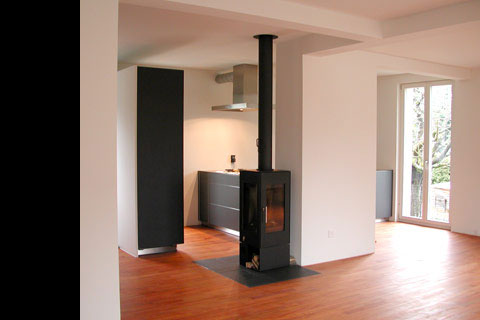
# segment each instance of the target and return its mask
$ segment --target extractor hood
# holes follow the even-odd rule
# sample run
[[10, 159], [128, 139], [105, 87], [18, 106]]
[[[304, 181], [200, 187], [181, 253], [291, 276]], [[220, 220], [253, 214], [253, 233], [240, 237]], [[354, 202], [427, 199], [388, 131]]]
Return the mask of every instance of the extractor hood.
[[241, 64], [233, 67], [233, 72], [216, 75], [215, 82], [220, 83], [233, 82], [233, 103], [225, 105], [212, 106], [212, 111], [232, 111], [237, 112], [254, 111], [258, 110], [257, 67], [256, 65], [246, 64]]

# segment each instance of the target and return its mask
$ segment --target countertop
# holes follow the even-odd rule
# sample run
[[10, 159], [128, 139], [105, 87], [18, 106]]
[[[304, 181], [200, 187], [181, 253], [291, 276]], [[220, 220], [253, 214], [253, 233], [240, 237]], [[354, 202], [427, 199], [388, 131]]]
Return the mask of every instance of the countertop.
[[230, 172], [222, 170], [201, 170], [198, 172], [203, 172], [214, 173], [230, 175], [236, 176], [240, 175], [240, 172]]

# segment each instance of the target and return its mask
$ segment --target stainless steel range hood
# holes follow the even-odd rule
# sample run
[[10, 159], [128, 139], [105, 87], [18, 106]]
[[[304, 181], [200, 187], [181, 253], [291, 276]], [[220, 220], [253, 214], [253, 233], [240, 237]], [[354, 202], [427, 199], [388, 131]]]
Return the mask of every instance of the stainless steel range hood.
[[212, 111], [232, 111], [237, 112], [254, 111], [258, 110], [257, 65], [241, 64], [233, 67], [233, 72], [217, 75], [215, 79], [217, 83], [233, 82], [233, 103], [225, 105], [212, 106]]

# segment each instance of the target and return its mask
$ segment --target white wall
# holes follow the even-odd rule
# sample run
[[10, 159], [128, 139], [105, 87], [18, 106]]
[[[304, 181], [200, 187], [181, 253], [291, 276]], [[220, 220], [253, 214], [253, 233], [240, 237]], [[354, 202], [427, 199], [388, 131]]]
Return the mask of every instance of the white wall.
[[[277, 152], [276, 156], [277, 168], [292, 170], [291, 235], [291, 253], [301, 265], [324, 262], [374, 252], [375, 183], [377, 135], [376, 131], [377, 117], [377, 71], [384, 70], [405, 73], [417, 73], [422, 75], [457, 79], [468, 77], [471, 70], [427, 62], [361, 51], [336, 54], [331, 49], [350, 44], [345, 39], [317, 36], [308, 36], [277, 45]], [[393, 140], [383, 155], [379, 156], [379, 166], [392, 166], [391, 157], [395, 152]], [[387, 135], [394, 136], [395, 123], [384, 126], [388, 129]], [[391, 110], [384, 117], [396, 120]], [[389, 144], [381, 138], [379, 144]], [[328, 238], [329, 231], [333, 231], [333, 237]]]
[[[303, 56], [303, 143], [302, 220], [302, 265], [318, 263], [366, 254], [374, 252], [376, 133], [376, 93], [377, 75], [372, 60], [366, 52], [353, 52], [331, 56], [323, 57]], [[329, 231], [334, 233], [329, 238]]]
[[291, 170], [290, 233], [290, 254], [296, 258], [298, 264], [301, 264], [301, 208], [302, 154], [301, 150], [302, 142], [302, 53], [296, 44], [282, 43], [277, 46], [276, 56], [277, 66], [277, 79], [276, 84], [277, 100], [276, 105], [277, 109], [276, 126], [276, 159], [277, 169]]
[[137, 67], [133, 66], [128, 68], [118, 71], [118, 82], [117, 139], [117, 183], [118, 225], [118, 244], [120, 248], [134, 256], [138, 256], [138, 212], [137, 189]]
[[480, 199], [480, 172], [479, 168], [480, 156], [480, 67], [472, 71], [472, 78], [468, 80], [464, 80], [456, 81], [454, 85], [452, 120], [452, 148], [451, 171], [451, 204], [450, 208], [451, 216], [451, 231], [465, 233], [480, 236], [480, 208], [478, 204], [478, 199]]
[[216, 72], [203, 70], [185, 69], [184, 106], [184, 198], [185, 204], [184, 219], [185, 225], [199, 225], [198, 216], [198, 192], [197, 171], [202, 170], [221, 170], [232, 167], [230, 161], [230, 155], [235, 153], [237, 162], [234, 168], [251, 169], [256, 169], [258, 164], [258, 154], [256, 144], [256, 140], [258, 136], [258, 112], [227, 112], [211, 111], [211, 106], [232, 103], [232, 83], [218, 84], [214, 81]]
[[117, 20], [118, 0], [97, 1], [93, 0], [80, 0], [80, 7], [80, 319], [120, 319], [120, 314], [117, 236], [116, 171], [116, 112], [117, 34]]
[[315, 35], [309, 35], [296, 40], [278, 43], [276, 53], [276, 108], [275, 153], [276, 169], [291, 170], [291, 208], [290, 254], [296, 258], [298, 264], [302, 264], [301, 256], [302, 243], [302, 128], [303, 68], [303, 54], [350, 44], [354, 41], [334, 37]]

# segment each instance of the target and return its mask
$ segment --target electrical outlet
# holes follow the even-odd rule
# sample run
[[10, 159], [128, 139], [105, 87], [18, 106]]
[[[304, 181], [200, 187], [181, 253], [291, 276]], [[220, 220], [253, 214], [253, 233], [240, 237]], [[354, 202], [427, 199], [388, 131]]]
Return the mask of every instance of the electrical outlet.
[[328, 230], [328, 238], [335, 238], [335, 231], [333, 230]]

